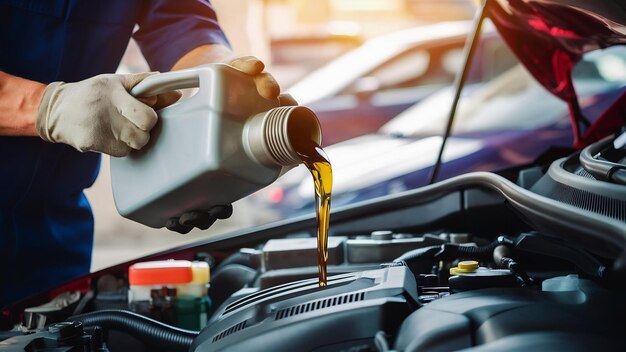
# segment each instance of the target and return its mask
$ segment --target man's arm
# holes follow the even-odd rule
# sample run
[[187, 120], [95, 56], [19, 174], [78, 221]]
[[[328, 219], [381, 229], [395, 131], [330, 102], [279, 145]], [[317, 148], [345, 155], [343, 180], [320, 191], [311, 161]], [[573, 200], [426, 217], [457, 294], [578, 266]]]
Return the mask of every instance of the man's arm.
[[133, 149], [140, 149], [148, 142], [150, 129], [154, 126], [157, 120], [156, 109], [170, 105], [180, 98], [180, 91], [169, 92], [152, 97], [138, 99], [128, 94], [132, 87], [153, 73], [145, 73], [124, 75], [112, 74], [104, 74], [73, 83], [56, 82], [46, 85], [0, 72], [0, 136], [38, 136], [48, 142], [68, 144], [80, 151], [92, 151], [101, 152], [114, 156], [125, 156]]
[[211, 63], [226, 63], [233, 55], [231, 50], [226, 46], [219, 44], [205, 44], [197, 47], [188, 52], [177, 61], [172, 68], [172, 70], [177, 70], [194, 67], [204, 64]]
[[0, 71], [0, 136], [38, 136], [35, 126], [36, 116], [41, 98], [47, 85], [41, 83], [13, 76], [4, 72]]
[[211, 63], [223, 63], [228, 64], [240, 70], [249, 75], [253, 76], [260, 95], [267, 99], [277, 99], [280, 93], [280, 87], [272, 75], [264, 71], [265, 66], [260, 60], [251, 56], [236, 57], [228, 47], [220, 44], [205, 44], [191, 50], [177, 61], [171, 69], [174, 70], [189, 68]]

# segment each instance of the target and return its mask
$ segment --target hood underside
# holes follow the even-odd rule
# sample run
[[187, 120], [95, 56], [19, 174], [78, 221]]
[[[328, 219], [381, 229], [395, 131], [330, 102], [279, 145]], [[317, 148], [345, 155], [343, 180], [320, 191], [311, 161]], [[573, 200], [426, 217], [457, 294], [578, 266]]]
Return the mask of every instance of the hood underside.
[[[572, 71], [576, 63], [581, 60], [584, 53], [614, 45], [626, 44], [626, 4], [619, 0], [487, 0], [485, 11], [509, 46], [539, 83], [555, 95], [568, 102], [573, 128], [576, 147], [581, 147], [614, 132], [626, 123], [626, 94], [615, 101], [594, 124], [589, 126], [580, 110], [572, 78]], [[583, 134], [582, 128], [586, 128]]]

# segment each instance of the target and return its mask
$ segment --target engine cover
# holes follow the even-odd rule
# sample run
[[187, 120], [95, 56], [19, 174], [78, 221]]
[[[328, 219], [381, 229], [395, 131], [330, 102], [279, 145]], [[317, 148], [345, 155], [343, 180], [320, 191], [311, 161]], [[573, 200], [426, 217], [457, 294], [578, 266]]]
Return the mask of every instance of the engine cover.
[[316, 280], [304, 280], [277, 286], [248, 295], [222, 307], [211, 324], [205, 328], [194, 341], [191, 351], [251, 351], [255, 350], [278, 351], [333, 351], [373, 347], [373, 337], [379, 330], [395, 334], [401, 322], [417, 307], [417, 289], [414, 275], [405, 267], [401, 266], [329, 277], [327, 287], [319, 288]]
[[394, 350], [406, 352], [429, 351], [589, 351], [595, 350], [608, 351], [626, 351], [626, 342], [624, 338], [626, 307], [622, 294], [604, 289], [588, 280], [576, 280], [576, 287], [542, 291], [525, 288], [489, 288], [458, 293], [436, 300], [413, 313], [404, 321], [397, 335]]

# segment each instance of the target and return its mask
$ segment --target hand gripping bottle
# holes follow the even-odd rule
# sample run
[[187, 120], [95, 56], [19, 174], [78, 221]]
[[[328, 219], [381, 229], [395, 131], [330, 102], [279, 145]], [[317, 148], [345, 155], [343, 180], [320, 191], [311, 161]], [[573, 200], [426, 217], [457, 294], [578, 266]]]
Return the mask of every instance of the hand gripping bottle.
[[224, 64], [214, 64], [199, 68], [158, 74], [148, 77], [132, 89], [131, 94], [138, 97], [152, 95], [175, 89], [198, 88], [197, 94], [158, 111], [159, 121], [151, 132], [150, 142], [142, 150], [134, 151], [127, 157], [111, 158], [111, 176], [114, 199], [118, 211], [122, 216], [154, 228], [164, 227], [168, 219], [181, 216], [184, 212], [208, 210], [214, 206], [230, 204], [270, 184], [286, 171], [301, 162], [291, 143], [295, 138], [312, 140], [319, 145], [322, 139], [319, 122], [313, 111], [301, 106], [278, 107], [278, 100], [268, 100], [259, 95], [252, 77]]

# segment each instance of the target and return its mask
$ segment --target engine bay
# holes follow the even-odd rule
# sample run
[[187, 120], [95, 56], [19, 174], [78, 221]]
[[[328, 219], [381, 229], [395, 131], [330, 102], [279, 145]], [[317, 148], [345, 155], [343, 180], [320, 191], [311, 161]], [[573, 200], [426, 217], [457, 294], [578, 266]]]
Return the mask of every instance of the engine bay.
[[[206, 240], [201, 243], [135, 261], [178, 260], [206, 263], [211, 269], [210, 286], [202, 298], [211, 303], [197, 313], [198, 330], [180, 325], [180, 306], [170, 291], [154, 290], [144, 315], [129, 310], [129, 263], [119, 265], [78, 280], [88, 285], [81, 290], [75, 283], [55, 292], [52, 302], [45, 295], [26, 300], [4, 312], [0, 349], [11, 351], [245, 351], [250, 350], [301, 351], [548, 350], [622, 350], [626, 349], [624, 287], [626, 268], [626, 190], [619, 180], [605, 179], [582, 157], [586, 151], [556, 160], [547, 168], [536, 167], [519, 170], [515, 183], [492, 173], [471, 173], [405, 193], [339, 209], [332, 213], [328, 249], [328, 286], [317, 286], [315, 223], [312, 215]], [[626, 155], [623, 146], [616, 148], [612, 138], [595, 144], [591, 159], [616, 164], [623, 171]]]

